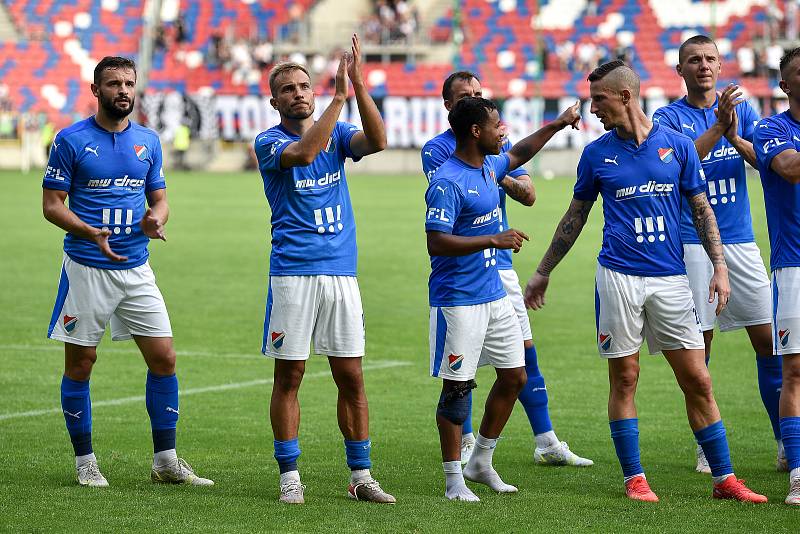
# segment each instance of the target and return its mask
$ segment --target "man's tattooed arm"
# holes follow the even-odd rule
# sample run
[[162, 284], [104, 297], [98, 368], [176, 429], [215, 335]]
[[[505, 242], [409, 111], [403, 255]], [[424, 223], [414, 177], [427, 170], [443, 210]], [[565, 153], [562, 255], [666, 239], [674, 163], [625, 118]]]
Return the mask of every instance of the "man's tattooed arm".
[[688, 199], [691, 209], [693, 222], [698, 236], [711, 261], [714, 266], [721, 265], [726, 266], [720, 234], [714, 213], [708, 201], [705, 193], [700, 193]]
[[526, 206], [532, 206], [536, 199], [535, 189], [529, 175], [522, 175], [517, 177], [506, 176], [500, 181], [500, 185], [509, 197]]
[[563, 259], [574, 244], [581, 232], [587, 220], [590, 211], [593, 205], [593, 201], [584, 201], [573, 198], [567, 211], [558, 224], [549, 248], [545, 254], [536, 270], [541, 276], [549, 276], [559, 262]]

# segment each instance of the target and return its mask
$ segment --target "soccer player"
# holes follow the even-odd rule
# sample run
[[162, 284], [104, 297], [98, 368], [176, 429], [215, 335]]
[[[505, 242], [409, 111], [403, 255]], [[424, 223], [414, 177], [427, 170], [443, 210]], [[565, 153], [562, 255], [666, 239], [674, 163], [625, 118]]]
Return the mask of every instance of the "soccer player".
[[148, 240], [165, 239], [164, 228], [169, 215], [162, 164], [161, 145], [157, 133], [128, 120], [135, 103], [136, 66], [132, 60], [119, 57], [105, 57], [96, 65], [91, 89], [98, 102], [97, 114], [62, 130], [54, 139], [43, 181], [43, 214], [47, 220], [66, 231], [63, 264], [58, 291], [47, 337], [65, 342], [65, 370], [61, 384], [61, 405], [76, 457], [77, 481], [84, 486], [105, 487], [109, 484], [100, 471], [92, 446], [92, 417], [89, 378], [97, 356], [97, 349], [109, 321], [113, 340], [135, 340], [149, 369], [146, 381], [146, 406], [151, 422], [154, 451], [151, 479], [156, 482], [209, 486], [214, 482], [197, 476], [185, 461], [176, 455], [176, 426], [179, 414], [178, 391], [171, 326], [165, 304], [148, 261]]
[[[453, 106], [448, 117], [456, 142], [454, 153], [435, 171], [426, 193], [426, 233], [432, 269], [429, 282], [430, 324], [430, 369], [432, 376], [444, 379], [436, 415], [440, 438], [446, 484], [445, 496], [452, 500], [479, 501], [478, 497], [466, 486], [464, 479], [485, 484], [499, 493], [514, 493], [518, 488], [503, 482], [492, 466], [493, 451], [518, 396], [527, 381], [522, 336], [517, 315], [506, 293], [497, 268], [497, 249], [519, 250], [527, 235], [514, 229], [501, 230], [502, 221], [498, 184], [510, 169], [515, 169], [532, 158], [555, 132], [579, 120], [578, 105], [572, 106], [553, 122], [501, 154], [505, 131], [494, 103], [483, 98], [464, 97]], [[475, 448], [463, 472], [460, 459], [462, 426], [469, 416], [469, 392], [475, 385], [474, 377], [478, 366], [488, 364], [495, 367], [497, 378], [489, 393]]]
[[[519, 320], [524, 341], [525, 367], [528, 380], [519, 397], [533, 430], [535, 442], [534, 461], [539, 464], [556, 465], [592, 466], [592, 460], [580, 457], [572, 452], [566, 443], [559, 440], [554, 431], [549, 414], [547, 389], [538, 365], [537, 352], [532, 340], [532, 333], [517, 274], [513, 269], [511, 251], [500, 249], [496, 255], [497, 267], [505, 290], [513, 306]], [[512, 169], [500, 182], [499, 191], [501, 215], [501, 229], [510, 227], [506, 210], [506, 196], [524, 205], [532, 206], [536, 198], [534, 186], [525, 168]], [[422, 149], [422, 161], [423, 171], [430, 182], [436, 171], [455, 151], [456, 139], [452, 129], [448, 129], [427, 142]], [[459, 71], [451, 74], [443, 83], [442, 94], [445, 107], [449, 112], [460, 99], [468, 96], [482, 97], [482, 89], [478, 77], [471, 72]], [[469, 414], [462, 427], [461, 454], [462, 465], [468, 461], [475, 444], [472, 423], [472, 393], [468, 392]], [[500, 152], [506, 152], [512, 145], [506, 138]]]
[[800, 230], [800, 143], [800, 48], [794, 48], [784, 55], [780, 63], [781, 78], [780, 88], [788, 97], [790, 107], [787, 111], [760, 121], [755, 130], [753, 142], [763, 187], [771, 249], [770, 266], [772, 273], [773, 333], [775, 354], [783, 356], [783, 385], [780, 396], [780, 430], [790, 473], [790, 490], [784, 502], [791, 505], [800, 505], [800, 342]]
[[[760, 394], [770, 420], [777, 446], [777, 470], [786, 471], [786, 460], [780, 437], [778, 408], [781, 385], [781, 356], [772, 356], [772, 343], [769, 280], [753, 233], [744, 162], [756, 165], [752, 142], [754, 126], [759, 117], [735, 85], [729, 85], [717, 96], [716, 84], [721, 68], [720, 54], [714, 41], [703, 35], [697, 35], [684, 42], [679, 49], [679, 63], [675, 68], [685, 82], [687, 93], [685, 97], [657, 110], [652, 120], [693, 138], [706, 178], [706, 193], [718, 223], [731, 286], [730, 300], [718, 319], [721, 332], [745, 327], [755, 351]], [[716, 302], [708, 302], [708, 288], [713, 272], [713, 267], [696, 233], [688, 200], [681, 201], [681, 220], [680, 229], [687, 274], [704, 339], [706, 362], [710, 356], [714, 325], [718, 321], [715, 314]], [[709, 465], [698, 444], [696, 471], [710, 473]]]
[[710, 375], [704, 361], [703, 339], [698, 326], [684, 264], [680, 227], [680, 197], [688, 199], [697, 233], [714, 266], [707, 298], [717, 297], [717, 312], [723, 309], [730, 293], [726, 266], [715, 218], [705, 194], [705, 178], [691, 138], [648, 120], [639, 103], [639, 78], [630, 67], [618, 60], [601, 65], [590, 74], [591, 112], [599, 118], [608, 133], [586, 146], [579, 161], [573, 200], [557, 228], [552, 242], [526, 288], [525, 301], [533, 309], [541, 308], [551, 272], [574, 244], [599, 193], [603, 196], [604, 229], [596, 276], [597, 341], [600, 355], [608, 360], [610, 387], [608, 407], [611, 433], [623, 473], [628, 498], [655, 502], [659, 499], [650, 488], [640, 462], [637, 415], [634, 400], [639, 372], [639, 350], [645, 336], [652, 354], [661, 351], [669, 363], [684, 394], [689, 422], [713, 472], [713, 498], [765, 503], [768, 499], [749, 490], [733, 473], [726, 434], [713, 394]]
[[[262, 353], [275, 359], [270, 415], [274, 437], [274, 453], [280, 469], [280, 502], [303, 504], [304, 495], [297, 464], [300, 451], [298, 436], [300, 410], [297, 396], [313, 340], [315, 351], [328, 357], [333, 378], [338, 388], [337, 418], [343, 435], [347, 464], [352, 471], [348, 491], [350, 498], [392, 504], [396, 498], [382, 490], [370, 473], [371, 466], [367, 400], [363, 385], [362, 364], [365, 349], [362, 305], [356, 275], [355, 221], [344, 170], [345, 157], [358, 161], [361, 157], [384, 150], [386, 143], [385, 129], [379, 111], [367, 91], [362, 75], [359, 38], [352, 36], [352, 53], [343, 55], [336, 75], [334, 99], [316, 122], [313, 117], [314, 95], [307, 69], [296, 63], [278, 63], [270, 73], [271, 105], [280, 113], [281, 123], [258, 135], [254, 143], [266, 195], [272, 211], [272, 247]], [[348, 94], [348, 75], [352, 82], [364, 130], [337, 120]]]

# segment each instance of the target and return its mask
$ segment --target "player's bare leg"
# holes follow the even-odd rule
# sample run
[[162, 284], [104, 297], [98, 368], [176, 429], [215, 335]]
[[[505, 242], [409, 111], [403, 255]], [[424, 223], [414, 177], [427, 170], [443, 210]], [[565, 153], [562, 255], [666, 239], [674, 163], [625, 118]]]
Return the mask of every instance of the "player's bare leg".
[[512, 411], [520, 392], [527, 381], [527, 377], [524, 367], [500, 369], [496, 368], [497, 377], [486, 401], [485, 411], [472, 455], [463, 472], [465, 478], [471, 481], [481, 483], [500, 493], [513, 493], [518, 491], [515, 486], [504, 483], [492, 466], [492, 457], [498, 439]]
[[134, 335], [134, 339], [142, 354], [149, 369], [146, 388], [146, 403], [153, 433], [154, 455], [151, 478], [154, 482], [198, 486], [213, 486], [213, 481], [196, 475], [190, 465], [184, 460], [178, 457], [175, 446], [176, 442], [176, 428], [179, 415], [178, 396], [178, 382], [175, 373], [176, 356], [172, 337], [154, 337]]
[[466, 486], [461, 465], [461, 450], [462, 428], [464, 422], [470, 414], [469, 407], [469, 397], [471, 390], [474, 386], [474, 381], [463, 382], [443, 379], [442, 384], [442, 390], [436, 412], [436, 421], [440, 439], [446, 486], [445, 495], [448, 499], [469, 502], [478, 502], [479, 498]]
[[364, 387], [361, 357], [329, 357], [328, 359], [333, 377], [338, 389], [337, 416], [339, 427], [345, 439], [345, 449], [348, 467], [352, 470], [348, 494], [353, 499], [389, 504], [397, 502], [393, 496], [384, 491], [370, 473], [371, 463], [370, 457], [371, 445], [369, 438], [369, 422], [368, 403]]
[[[702, 448], [698, 443], [696, 449], [696, 463], [695, 472], [706, 474], [711, 474], [711, 470]], [[712, 343], [714, 335], [714, 330], [710, 329], [702, 332], [704, 341], [704, 352], [706, 365], [709, 365]]]
[[800, 506], [800, 354], [783, 355], [783, 387], [781, 392], [780, 403], [781, 430], [787, 455], [790, 480], [790, 490], [785, 500], [786, 504]]
[[298, 434], [300, 418], [300, 408], [297, 396], [305, 370], [305, 360], [296, 360], [274, 359], [274, 378], [270, 406], [270, 418], [274, 436], [275, 456], [280, 468], [280, 502], [291, 504], [304, 504], [304, 487], [301, 483], [297, 462], [300, 452], [298, 441]]
[[711, 469], [714, 483], [713, 498], [730, 499], [758, 503], [767, 502], [767, 498], [752, 491], [744, 485], [743, 481], [737, 479], [733, 471], [725, 429], [712, 390], [711, 378], [705, 363], [705, 355], [703, 349], [679, 349], [663, 351], [684, 394], [687, 414], [690, 425], [698, 442], [702, 447]]

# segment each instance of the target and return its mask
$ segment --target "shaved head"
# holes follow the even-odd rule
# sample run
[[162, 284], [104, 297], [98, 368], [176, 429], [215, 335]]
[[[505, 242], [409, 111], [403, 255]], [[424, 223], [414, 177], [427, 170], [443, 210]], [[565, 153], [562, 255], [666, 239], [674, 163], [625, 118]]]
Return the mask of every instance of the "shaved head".
[[618, 93], [624, 90], [629, 90], [633, 97], [638, 97], [640, 93], [640, 80], [638, 75], [627, 64], [620, 60], [615, 60], [599, 66], [588, 76], [588, 81], [593, 83], [600, 82], [603, 87]]

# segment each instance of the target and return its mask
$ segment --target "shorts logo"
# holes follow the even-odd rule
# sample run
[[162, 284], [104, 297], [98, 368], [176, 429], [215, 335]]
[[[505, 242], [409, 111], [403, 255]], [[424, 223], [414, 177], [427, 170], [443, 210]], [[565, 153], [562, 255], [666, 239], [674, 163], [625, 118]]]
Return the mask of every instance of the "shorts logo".
[[143, 160], [146, 157], [147, 153], [147, 147], [142, 145], [134, 145], [133, 147], [136, 155], [139, 160]]
[[463, 362], [464, 356], [462, 355], [450, 354], [448, 357], [448, 365], [452, 371], [458, 371], [461, 367]]
[[786, 347], [789, 341], [790, 332], [789, 328], [784, 330], [780, 330], [778, 331], [780, 342], [782, 347]]
[[271, 343], [275, 349], [279, 349], [282, 345], [284, 341], [285, 336], [285, 332], [271, 332]]
[[674, 150], [671, 148], [658, 148], [658, 154], [661, 161], [665, 163], [669, 163], [672, 161], [673, 157]]
[[66, 331], [70, 333], [75, 329], [78, 319], [77, 317], [66, 315], [64, 315], [63, 320], [63, 324]]
[[607, 351], [611, 348], [612, 340], [612, 335], [609, 333], [604, 333], [600, 332], [598, 335], [598, 342], [601, 350]]

